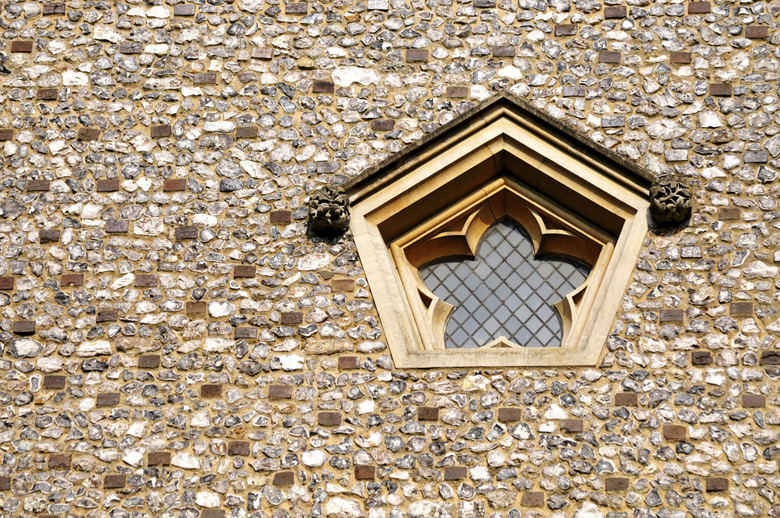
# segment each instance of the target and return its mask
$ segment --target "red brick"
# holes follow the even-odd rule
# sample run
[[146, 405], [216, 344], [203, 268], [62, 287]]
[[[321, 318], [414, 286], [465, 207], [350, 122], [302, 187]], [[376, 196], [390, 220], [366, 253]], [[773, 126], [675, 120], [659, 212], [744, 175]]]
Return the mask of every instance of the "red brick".
[[394, 129], [395, 120], [391, 119], [376, 119], [372, 120], [370, 125], [372, 131], [390, 131]]
[[57, 100], [58, 96], [58, 90], [55, 88], [43, 88], [37, 90], [36, 95], [36, 100]]
[[158, 276], [151, 274], [139, 274], [135, 276], [134, 287], [156, 287], [158, 284]]
[[498, 409], [498, 421], [503, 422], [519, 422], [522, 418], [522, 409], [515, 407], [505, 407]]
[[129, 228], [129, 222], [120, 220], [115, 220], [111, 221], [106, 221], [106, 233], [124, 233], [128, 232]]
[[228, 445], [228, 454], [235, 456], [246, 456], [250, 455], [250, 446], [249, 442], [245, 441], [230, 441]]
[[11, 46], [10, 51], [12, 53], [31, 53], [33, 49], [33, 40], [16, 40], [11, 42]]
[[179, 241], [197, 238], [198, 231], [196, 226], [183, 226], [175, 228], [175, 240]]
[[331, 81], [313, 81], [312, 92], [315, 93], [325, 93], [330, 94], [334, 93], [334, 83]]
[[258, 126], [241, 126], [236, 129], [236, 138], [240, 139], [241, 138], [257, 138], [258, 134]]
[[171, 452], [166, 452], [159, 451], [155, 452], [150, 452], [148, 455], [147, 462], [149, 466], [156, 466], [161, 465], [166, 466], [170, 465], [171, 457]]
[[719, 212], [719, 220], [741, 220], [741, 209], [734, 207], [729, 207], [727, 208], [721, 208]]
[[258, 333], [258, 329], [253, 327], [237, 327], [234, 332], [234, 338], [237, 339], [253, 340], [257, 339]]
[[27, 185], [27, 192], [35, 192], [50, 191], [50, 180], [28, 180]]
[[732, 94], [732, 88], [730, 84], [722, 83], [712, 83], [709, 87], [709, 91], [710, 95], [714, 96], [725, 97], [730, 97]]
[[577, 433], [583, 431], [583, 419], [564, 419], [560, 421], [560, 429], [563, 431]]
[[582, 85], [565, 85], [563, 88], [563, 97], [586, 97], [587, 93], [586, 87]]
[[337, 412], [322, 412], [318, 414], [318, 426], [339, 426], [342, 421], [342, 417], [341, 413]]
[[256, 59], [271, 60], [273, 57], [273, 48], [255, 48], [252, 53], [252, 58]]
[[60, 230], [56, 229], [44, 229], [39, 232], [39, 240], [41, 244], [49, 243], [54, 242], [58, 242], [60, 237]]
[[730, 315], [753, 315], [753, 302], [735, 302], [730, 304]]
[[194, 84], [216, 84], [217, 80], [217, 73], [196, 73], [193, 80]]
[[100, 133], [100, 128], [80, 128], [77, 134], [77, 140], [86, 141], [95, 141], [99, 139]]
[[338, 368], [341, 370], [349, 370], [358, 369], [360, 365], [359, 358], [354, 356], [342, 356], [338, 358]]
[[690, 64], [692, 59], [690, 52], [670, 52], [670, 63], [686, 64]]
[[627, 8], [624, 6], [613, 6], [609, 7], [605, 7], [605, 19], [614, 19], [625, 18], [627, 15]]
[[766, 407], [766, 400], [765, 396], [756, 394], [744, 394], [742, 397], [742, 406], [746, 408], [762, 408]]
[[521, 499], [521, 507], [540, 507], [544, 505], [545, 497], [544, 492], [523, 492]]
[[13, 290], [14, 288], [14, 277], [5, 276], [4, 277], [0, 277], [0, 290]]
[[692, 364], [693, 366], [702, 365], [708, 365], [713, 363], [712, 354], [708, 351], [695, 351], [691, 353]]
[[186, 188], [186, 179], [181, 178], [179, 179], [168, 179], [164, 180], [163, 185], [163, 191], [166, 192], [184, 191]]
[[120, 44], [119, 53], [126, 55], [133, 55], [142, 54], [143, 50], [143, 44], [138, 42], [123, 42]]
[[49, 468], [70, 468], [71, 464], [72, 458], [71, 454], [51, 454], [49, 457], [48, 464]]
[[677, 425], [664, 425], [663, 430], [663, 437], [668, 440], [685, 440], [687, 437], [687, 430], [685, 426]]
[[258, 79], [257, 75], [253, 72], [243, 72], [238, 74], [238, 76], [239, 80], [243, 83], [249, 83], [256, 82]]
[[729, 481], [727, 478], [713, 477], [708, 477], [705, 484], [706, 492], [714, 492], [727, 491], [729, 487]]
[[156, 125], [151, 127], [150, 134], [152, 138], [161, 138], [170, 137], [172, 133], [172, 129], [170, 125]]
[[559, 24], [561, 25], [556, 25], [554, 33], [556, 37], [569, 36], [573, 36], [577, 34], [577, 26], [574, 24]]
[[255, 277], [256, 273], [256, 265], [239, 265], [235, 266], [233, 270], [234, 278], [251, 278]]
[[194, 16], [195, 14], [196, 6], [193, 4], [178, 4], [174, 6], [174, 16], [184, 17], [187, 16]]
[[447, 97], [452, 98], [464, 98], [468, 97], [469, 93], [469, 88], [466, 86], [448, 86], [446, 93]]
[[286, 312], [281, 314], [281, 325], [297, 325], [303, 322], [303, 312]]
[[622, 478], [612, 477], [605, 479], [605, 487], [606, 491], [623, 491], [628, 489], [629, 485], [629, 478]]
[[598, 61], [601, 63], [618, 64], [621, 62], [621, 56], [620, 52], [610, 51], [599, 51]]
[[188, 302], [186, 305], [186, 313], [189, 315], [203, 315], [207, 313], [207, 306], [206, 302], [202, 301], [196, 302]]
[[710, 2], [690, 2], [688, 5], [688, 14], [705, 14], [711, 12], [711, 6]]
[[65, 14], [66, 9], [65, 3], [59, 2], [54, 3], [44, 3], [43, 6], [43, 11], [42, 9], [44, 15], [59, 14]]
[[84, 274], [63, 274], [60, 281], [61, 287], [70, 286], [83, 286]]
[[492, 57], [515, 57], [515, 46], [496, 46], [492, 48]]
[[444, 481], [451, 481], [463, 479], [467, 476], [467, 471], [466, 467], [460, 466], [451, 466], [445, 468], [444, 477]]
[[273, 485], [278, 486], [289, 486], [294, 484], [295, 480], [295, 476], [293, 472], [289, 471], [283, 472], [277, 472], [274, 476], [273, 481]]
[[623, 392], [615, 394], [615, 406], [638, 406], [638, 397], [636, 393], [630, 392]]
[[118, 310], [114, 309], [101, 309], [97, 311], [96, 321], [97, 323], [104, 322], [116, 322], [118, 319]]
[[290, 223], [292, 220], [292, 212], [288, 210], [279, 210], [270, 212], [269, 219], [271, 223]]
[[762, 365], [780, 365], [780, 351], [763, 351], [761, 357], [759, 364]]
[[683, 322], [684, 316], [684, 311], [681, 309], [664, 309], [660, 311], [660, 322]]
[[355, 287], [355, 281], [352, 279], [335, 279], [331, 281], [331, 287], [332, 291], [337, 292], [350, 292], [354, 291]]
[[119, 190], [119, 179], [105, 179], [103, 180], [98, 180], [96, 184], [96, 192], [115, 192]]
[[355, 478], [358, 480], [374, 480], [375, 476], [375, 466], [369, 465], [355, 465]]
[[138, 363], [138, 367], [142, 369], [155, 369], [159, 367], [161, 359], [159, 355], [143, 355], [139, 357]]
[[421, 406], [423, 407], [418, 407], [417, 412], [419, 421], [434, 421], [438, 420], [439, 414], [439, 407], [433, 407]]
[[201, 386], [201, 397], [221, 397], [223, 388], [222, 384], [205, 384]]
[[35, 320], [21, 320], [14, 322], [13, 329], [14, 334], [21, 335], [30, 335], [35, 333]]
[[746, 28], [746, 37], [749, 39], [767, 39], [769, 36], [769, 27], [764, 25], [751, 25]]
[[287, 2], [285, 6], [285, 14], [307, 14], [308, 10], [308, 3], [304, 2]]
[[116, 392], [111, 393], [99, 393], [97, 397], [97, 401], [96, 405], [99, 407], [114, 406], [118, 405], [120, 401], [120, 394]]
[[103, 485], [104, 489], [112, 489], [121, 488], [125, 487], [126, 483], [126, 475], [120, 474], [118, 475], [108, 475], [104, 477], [104, 481]]
[[12, 129], [0, 129], [0, 141], [9, 141], [13, 139], [14, 134], [14, 130]]
[[61, 389], [65, 387], [66, 383], [66, 376], [62, 375], [45, 375], [43, 379], [43, 389]]
[[269, 385], [269, 399], [291, 399], [292, 397], [293, 388], [292, 385], [275, 385]]
[[408, 49], [406, 52], [406, 62], [428, 62], [428, 50], [424, 49]]

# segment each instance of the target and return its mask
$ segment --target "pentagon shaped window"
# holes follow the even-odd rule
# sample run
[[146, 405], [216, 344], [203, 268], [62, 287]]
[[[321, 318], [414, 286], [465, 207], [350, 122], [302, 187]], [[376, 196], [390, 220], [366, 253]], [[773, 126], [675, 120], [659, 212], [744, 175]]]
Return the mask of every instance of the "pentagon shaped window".
[[352, 208], [351, 228], [394, 362], [399, 367], [435, 367], [596, 365], [603, 349], [647, 232], [647, 195], [653, 176], [576, 134], [511, 96], [503, 95], [464, 115], [347, 185]]
[[586, 284], [591, 268], [581, 263], [553, 258], [538, 258], [531, 239], [522, 227], [509, 218], [498, 222], [488, 229], [477, 248], [477, 254], [470, 260], [445, 260], [419, 269], [423, 282], [430, 292], [424, 293], [429, 300], [439, 299], [449, 314], [444, 332], [445, 348], [467, 348], [490, 347], [496, 344], [517, 344], [523, 347], [559, 347], [563, 340], [564, 331], [569, 322], [561, 317], [572, 314], [571, 308]]

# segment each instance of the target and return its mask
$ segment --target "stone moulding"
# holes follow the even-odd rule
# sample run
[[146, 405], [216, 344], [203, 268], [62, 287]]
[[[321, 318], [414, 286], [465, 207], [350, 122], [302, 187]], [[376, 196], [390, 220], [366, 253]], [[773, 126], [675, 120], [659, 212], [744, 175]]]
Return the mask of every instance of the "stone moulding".
[[668, 177], [664, 178], [660, 178], [654, 182], [650, 190], [650, 213], [655, 221], [662, 225], [679, 225], [685, 222], [690, 218], [692, 211], [692, 192], [690, 186], [683, 180]]
[[[633, 270], [647, 230], [648, 193], [653, 176], [586, 140], [513, 96], [503, 94], [468, 112], [412, 147], [352, 181], [345, 187], [352, 207], [351, 228], [395, 364], [400, 368], [596, 365]], [[527, 348], [499, 336], [490, 346], [477, 349], [444, 349], [443, 330], [452, 307], [435, 297], [422, 282], [417, 268], [441, 258], [472, 256], [484, 231], [501, 218], [512, 218], [530, 234], [536, 254], [573, 258], [593, 266], [586, 283], [556, 306], [564, 324], [564, 341], [558, 348]]]
[[330, 235], [343, 233], [349, 228], [350, 218], [350, 212], [349, 199], [341, 188], [328, 185], [314, 192], [310, 197], [308, 205], [309, 211], [309, 222], [313, 231], [320, 234]]

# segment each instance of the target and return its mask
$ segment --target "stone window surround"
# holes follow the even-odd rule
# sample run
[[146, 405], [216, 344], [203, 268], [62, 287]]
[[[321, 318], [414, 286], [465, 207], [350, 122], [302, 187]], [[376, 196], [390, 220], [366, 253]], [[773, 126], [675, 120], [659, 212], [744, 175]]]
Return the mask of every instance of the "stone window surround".
[[[597, 365], [647, 232], [647, 183], [624, 173], [606, 153], [604, 161], [575, 141], [548, 125], [538, 124], [539, 113], [527, 112], [498, 101], [479, 113], [454, 130], [441, 132], [392, 166], [392, 170], [369, 183], [356, 181], [348, 189], [352, 205], [352, 230], [396, 368], [543, 366], [590, 366]], [[576, 258], [594, 267], [584, 286], [557, 306], [564, 322], [564, 339], [561, 348], [526, 348], [499, 338], [489, 347], [464, 350], [443, 348], [443, 332], [451, 306], [437, 299], [423, 284], [416, 269], [430, 261], [447, 257], [472, 255], [484, 231], [504, 216], [515, 220], [530, 233], [537, 253]]]

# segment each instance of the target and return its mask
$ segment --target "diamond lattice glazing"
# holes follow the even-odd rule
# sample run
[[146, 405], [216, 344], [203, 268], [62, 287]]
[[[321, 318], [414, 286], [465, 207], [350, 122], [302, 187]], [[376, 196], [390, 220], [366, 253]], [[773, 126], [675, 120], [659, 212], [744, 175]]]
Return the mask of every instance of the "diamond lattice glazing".
[[455, 307], [448, 321], [445, 334], [446, 348], [476, 348], [486, 345], [502, 335], [519, 345], [526, 347], [560, 347], [562, 340], [562, 325], [560, 317], [553, 306], [585, 281], [590, 271], [589, 267], [563, 260], [535, 260], [532, 242], [523, 229], [512, 220], [497, 222], [485, 235], [479, 246], [475, 260], [442, 262], [419, 269], [423, 280], [435, 295]]

